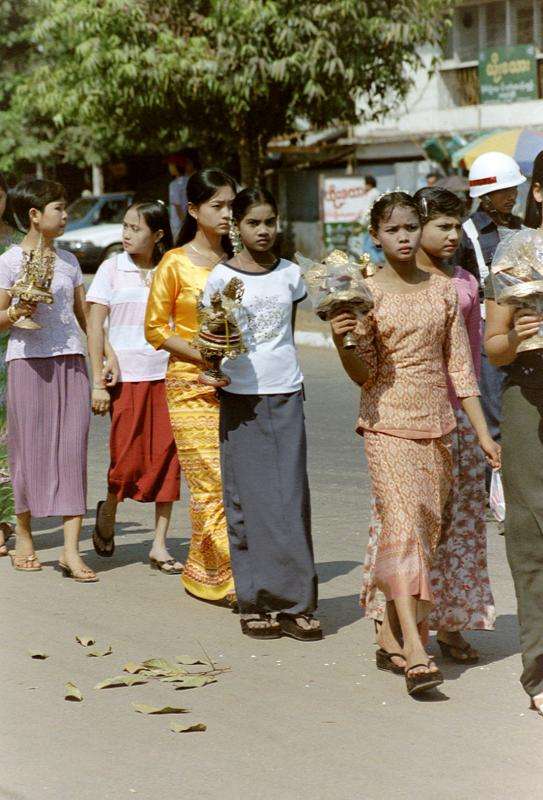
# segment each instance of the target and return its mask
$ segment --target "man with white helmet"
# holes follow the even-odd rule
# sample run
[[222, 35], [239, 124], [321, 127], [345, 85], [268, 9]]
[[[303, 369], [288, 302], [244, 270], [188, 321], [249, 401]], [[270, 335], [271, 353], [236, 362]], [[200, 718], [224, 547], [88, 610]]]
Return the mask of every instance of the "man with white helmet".
[[[488, 276], [493, 257], [501, 238], [511, 230], [521, 229], [522, 220], [512, 213], [517, 198], [518, 186], [526, 181], [514, 159], [500, 152], [489, 152], [477, 157], [469, 171], [469, 193], [471, 198], [479, 199], [479, 207], [464, 223], [461, 243], [455, 257], [455, 262], [473, 274], [479, 282], [483, 299], [484, 283]], [[482, 405], [492, 437], [496, 440], [500, 439], [501, 402], [504, 374], [502, 370], [491, 365], [483, 350], [480, 383]], [[490, 472], [487, 482], [489, 486]]]

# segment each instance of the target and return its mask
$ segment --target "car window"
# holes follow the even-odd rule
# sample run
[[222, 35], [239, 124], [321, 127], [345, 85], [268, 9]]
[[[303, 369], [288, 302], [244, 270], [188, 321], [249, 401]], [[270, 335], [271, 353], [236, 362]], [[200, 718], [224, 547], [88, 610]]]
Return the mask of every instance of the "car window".
[[128, 199], [124, 198], [122, 199], [117, 199], [107, 200], [102, 206], [100, 210], [100, 222], [107, 223], [122, 223], [128, 203]]
[[89, 198], [78, 198], [68, 207], [68, 214], [70, 221], [80, 220], [86, 217], [92, 209], [96, 203], [96, 198], [93, 197]]

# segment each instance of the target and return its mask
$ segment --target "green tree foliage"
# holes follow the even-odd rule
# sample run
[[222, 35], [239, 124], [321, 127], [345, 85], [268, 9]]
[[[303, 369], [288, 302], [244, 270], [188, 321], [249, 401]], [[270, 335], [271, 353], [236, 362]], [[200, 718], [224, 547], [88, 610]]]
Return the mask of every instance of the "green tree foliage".
[[[414, 69], [420, 66], [425, 45], [439, 45], [446, 31], [451, 0], [329, 0], [245, 0], [239, 3], [228, 0], [172, 0], [158, 4], [156, 0], [24, 0], [30, 22], [24, 28], [28, 59], [11, 94], [8, 111], [12, 119], [47, 121], [55, 133], [47, 142], [66, 160], [82, 163], [99, 163], [128, 153], [156, 151], [190, 141], [214, 153], [237, 150], [244, 182], [251, 183], [258, 179], [266, 147], [271, 138], [293, 130], [301, 119], [315, 127], [377, 117], [393, 107], [406, 95]], [[13, 158], [27, 154], [32, 148], [29, 141], [10, 150]]]

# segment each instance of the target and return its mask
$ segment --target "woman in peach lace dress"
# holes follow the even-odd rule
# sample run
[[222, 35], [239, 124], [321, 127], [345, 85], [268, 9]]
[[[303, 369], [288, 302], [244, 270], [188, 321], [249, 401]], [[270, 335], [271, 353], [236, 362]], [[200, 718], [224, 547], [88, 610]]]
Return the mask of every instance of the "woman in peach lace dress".
[[[492, 466], [499, 466], [499, 448], [489, 436], [481, 409], [466, 331], [459, 309], [456, 289], [449, 279], [419, 269], [415, 260], [421, 234], [420, 212], [414, 199], [404, 192], [393, 192], [379, 199], [371, 209], [371, 235], [381, 245], [387, 263], [369, 282], [376, 306], [361, 323], [349, 312], [338, 313], [332, 321], [334, 340], [347, 375], [362, 387], [358, 430], [363, 436], [377, 512], [382, 523], [375, 561], [375, 582], [387, 600], [384, 622], [379, 633], [378, 667], [398, 671], [398, 654], [403, 662], [408, 693], [415, 694], [432, 688], [443, 682], [443, 677], [426, 652], [417, 626], [430, 612], [434, 601], [429, 575], [441, 535], [452, 484], [451, 433], [457, 425], [447, 393], [447, 371], [457, 395], [476, 432], [482, 448]], [[351, 330], [359, 337], [356, 353], [341, 348], [342, 336]]]

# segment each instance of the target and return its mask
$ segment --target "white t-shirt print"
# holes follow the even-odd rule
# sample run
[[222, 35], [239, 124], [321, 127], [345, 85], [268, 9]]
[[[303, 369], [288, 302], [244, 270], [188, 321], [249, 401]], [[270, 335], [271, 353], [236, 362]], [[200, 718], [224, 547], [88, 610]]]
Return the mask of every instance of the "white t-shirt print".
[[224, 390], [236, 394], [280, 394], [298, 391], [301, 387], [303, 379], [293, 339], [292, 318], [293, 305], [306, 297], [306, 289], [298, 266], [287, 260], [281, 258], [274, 267], [265, 273], [251, 273], [220, 263], [211, 271], [204, 293], [204, 304], [209, 305], [211, 295], [218, 290], [222, 290], [234, 276], [244, 283], [244, 291], [241, 303], [242, 307], [236, 316], [247, 352], [234, 359], [224, 359], [221, 369], [232, 381]]

